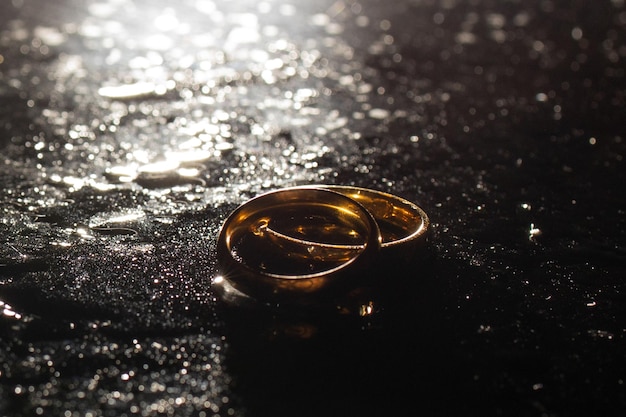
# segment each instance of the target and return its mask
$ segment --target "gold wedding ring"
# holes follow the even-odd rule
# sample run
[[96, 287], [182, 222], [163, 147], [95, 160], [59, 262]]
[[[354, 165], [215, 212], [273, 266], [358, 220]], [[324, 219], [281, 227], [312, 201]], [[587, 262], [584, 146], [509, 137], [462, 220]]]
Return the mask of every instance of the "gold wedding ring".
[[[381, 235], [377, 223], [368, 210], [351, 198], [331, 190], [312, 187], [297, 187], [274, 191], [255, 197], [237, 208], [225, 221], [218, 236], [217, 253], [221, 273], [235, 288], [247, 294], [275, 297], [290, 296], [320, 292], [344, 285], [349, 278], [365, 272], [377, 256], [381, 245]], [[342, 252], [342, 256], [328, 256], [336, 251]]]
[[346, 276], [365, 275], [368, 268], [381, 266], [386, 262], [411, 259], [425, 243], [429, 224], [428, 216], [419, 206], [396, 195], [359, 187], [327, 185], [312, 185], [282, 189], [259, 196], [238, 207], [225, 221], [218, 239], [218, 257], [223, 275], [236, 289], [248, 294], [281, 295], [317, 292], [340, 284]]
[[[410, 258], [419, 249], [424, 246], [429, 225], [429, 220], [427, 215], [419, 206], [398, 196], [383, 192], [359, 187], [327, 185], [315, 185], [313, 186], [304, 186], [299, 188], [319, 188], [331, 190], [344, 195], [359, 203], [369, 211], [377, 222], [382, 238], [382, 256], [388, 261]], [[282, 247], [286, 250], [290, 250], [294, 245], [313, 246], [317, 248], [318, 253], [323, 253], [328, 260], [333, 259], [340, 260], [350, 258], [353, 252], [360, 249], [360, 245], [347, 245], [333, 244], [326, 242], [309, 242], [277, 231], [268, 226], [265, 230], [267, 237], [272, 240], [274, 244]], [[338, 229], [337, 233], [342, 233]]]
[[395, 255], [409, 256], [424, 245], [429, 226], [429, 219], [426, 213], [417, 205], [407, 200], [395, 195], [375, 190], [358, 187], [329, 185], [325, 185], [320, 187], [343, 194], [360, 203], [371, 213], [377, 222], [382, 236], [382, 246], [383, 256]]

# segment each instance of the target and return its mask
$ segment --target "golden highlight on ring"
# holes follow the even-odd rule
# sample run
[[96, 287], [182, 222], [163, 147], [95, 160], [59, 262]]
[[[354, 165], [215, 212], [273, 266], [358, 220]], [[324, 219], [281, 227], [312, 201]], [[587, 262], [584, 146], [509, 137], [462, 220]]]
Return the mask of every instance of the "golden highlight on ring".
[[281, 189], [257, 196], [235, 209], [222, 225], [217, 244], [217, 254], [221, 274], [237, 289], [248, 295], [266, 297], [296, 297], [351, 288], [374, 267], [386, 261], [393, 262], [399, 258], [408, 258], [424, 244], [429, 222], [427, 215], [419, 206], [395, 195], [359, 187], [324, 185], [313, 185]]

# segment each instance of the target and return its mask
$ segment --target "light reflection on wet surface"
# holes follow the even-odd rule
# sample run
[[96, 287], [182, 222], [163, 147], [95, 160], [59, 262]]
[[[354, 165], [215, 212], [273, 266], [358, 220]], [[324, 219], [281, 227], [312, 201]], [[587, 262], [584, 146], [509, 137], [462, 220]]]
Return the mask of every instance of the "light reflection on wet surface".
[[[417, 197], [435, 212], [438, 257], [458, 266], [458, 283], [451, 284], [448, 310], [473, 311], [480, 325], [468, 324], [472, 333], [496, 340], [505, 324], [492, 316], [482, 317], [481, 290], [493, 295], [492, 304], [509, 300], [553, 322], [554, 300], [566, 294], [583, 308], [600, 310], [615, 287], [580, 289], [576, 273], [608, 269], [574, 261], [551, 260], [566, 249], [588, 253], [584, 227], [559, 223], [548, 213], [565, 211], [587, 221], [624, 216], [610, 206], [617, 198], [612, 191], [594, 202], [585, 198], [591, 170], [602, 179], [622, 165], [624, 150], [621, 116], [623, 112], [626, 10], [622, 1], [611, 1], [605, 14], [588, 7], [571, 8], [549, 1], [528, 8], [516, 0], [500, 6], [487, 2], [411, 1], [393, 5], [367, 1], [282, 2], [148, 1], [29, 2], [14, 0], [1, 8], [5, 12], [0, 29], [0, 110], [2, 114], [0, 177], [7, 186], [1, 191], [0, 329], [13, 337], [0, 357], [0, 396], [20, 398], [30, 415], [74, 409], [82, 414], [103, 415], [95, 404], [115, 412], [148, 415], [181, 413], [230, 414], [229, 374], [221, 367], [226, 343], [218, 331], [222, 318], [215, 310], [215, 293], [208, 283], [216, 265], [210, 255], [219, 224], [229, 209], [264, 190], [302, 183], [349, 183], [390, 190]], [[582, 330], [574, 337], [605, 341], [620, 338], [620, 328]], [[285, 332], [317, 335], [319, 328], [298, 322], [284, 324]], [[545, 281], [533, 277], [537, 270], [518, 262], [520, 254], [537, 257]], [[592, 251], [592, 262], [624, 257], [616, 246], [606, 255]], [[519, 344], [532, 344], [515, 310]], [[595, 225], [594, 235], [610, 235], [624, 226]], [[553, 196], [550, 186], [568, 187], [564, 201]], [[365, 302], [360, 311], [363, 317], [376, 316], [377, 309]], [[527, 383], [537, 392], [550, 384]], [[601, 210], [590, 220], [588, 208]]]

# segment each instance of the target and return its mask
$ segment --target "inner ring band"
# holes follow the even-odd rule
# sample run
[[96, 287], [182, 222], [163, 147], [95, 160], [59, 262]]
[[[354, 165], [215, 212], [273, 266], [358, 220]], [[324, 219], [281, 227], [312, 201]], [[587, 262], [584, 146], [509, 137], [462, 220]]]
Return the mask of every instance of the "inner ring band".
[[[369, 211], [354, 199], [333, 190], [316, 187], [294, 187], [271, 192], [255, 197], [237, 208], [225, 221], [220, 231], [217, 244], [217, 256], [222, 274], [236, 288], [243, 292], [272, 296], [318, 292], [340, 284], [348, 278], [366, 270], [380, 249], [381, 237], [378, 224]], [[323, 241], [295, 238], [284, 233], [285, 239], [276, 239], [276, 232], [268, 226], [274, 220], [299, 225], [306, 236], [322, 229]], [[342, 257], [329, 257], [328, 254], [336, 250], [332, 242], [327, 242], [325, 238], [344, 238], [346, 233], [334, 233], [334, 228], [350, 231], [357, 240], [357, 244], [344, 244], [345, 240], [334, 245], [343, 252]], [[317, 266], [310, 270], [301, 270], [300, 266]], [[345, 246], [352, 247], [351, 251], [345, 251]], [[298, 267], [290, 271], [291, 265]], [[266, 229], [273, 231], [266, 235]], [[280, 245], [273, 244], [278, 240]]]

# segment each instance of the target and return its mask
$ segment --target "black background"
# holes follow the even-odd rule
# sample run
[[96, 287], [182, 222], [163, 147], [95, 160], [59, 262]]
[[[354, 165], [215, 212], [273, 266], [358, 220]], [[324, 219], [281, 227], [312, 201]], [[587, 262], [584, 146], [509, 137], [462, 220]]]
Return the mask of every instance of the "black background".
[[[623, 1], [331, 1], [255, 2], [39, 1], [4, 1], [0, 7], [0, 324], [0, 414], [9, 416], [238, 415], [514, 415], [518, 416], [619, 415], [625, 407], [624, 338], [624, 134], [626, 9]], [[228, 302], [211, 280], [216, 276], [215, 241], [221, 223], [237, 205], [266, 190], [308, 183], [350, 184], [391, 192], [420, 204], [432, 219], [429, 249], [408, 265], [389, 264], [375, 272], [384, 284], [375, 291], [373, 315], [363, 316]], [[101, 88], [140, 82], [149, 87], [141, 96], [115, 98]], [[153, 166], [181, 149], [187, 152], [174, 167]]]

